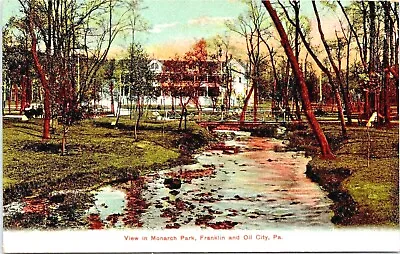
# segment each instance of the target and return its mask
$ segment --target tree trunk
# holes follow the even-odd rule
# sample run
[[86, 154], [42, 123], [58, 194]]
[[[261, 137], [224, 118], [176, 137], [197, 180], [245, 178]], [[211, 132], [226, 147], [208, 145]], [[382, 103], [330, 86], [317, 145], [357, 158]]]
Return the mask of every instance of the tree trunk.
[[370, 10], [369, 14], [370, 22], [370, 39], [369, 43], [370, 51], [370, 55], [369, 62], [368, 71], [370, 75], [375, 71], [375, 64], [376, 58], [375, 60], [376, 42], [375, 20], [376, 16], [375, 7], [375, 2], [371, 1], [369, 2], [368, 2]]
[[[389, 50], [390, 50], [389, 46], [391, 30], [390, 29], [390, 2], [381, 2], [382, 6], [383, 6], [385, 15], [384, 22], [384, 28], [386, 37], [384, 38], [383, 45], [383, 59], [382, 64], [384, 69], [390, 68], [389, 67], [390, 63], [389, 62]], [[383, 113], [386, 126], [390, 124], [390, 104], [389, 100], [390, 84], [390, 74], [388, 71], [384, 71], [383, 88], [382, 86], [383, 98]]]
[[308, 90], [302, 73], [291, 48], [287, 35], [278, 16], [276, 12], [269, 1], [263, 1], [263, 3], [270, 15], [276, 27], [281, 39], [281, 43], [290, 62], [295, 76], [299, 81], [301, 92], [301, 96], [306, 116], [309, 123], [313, 131], [316, 136], [320, 146], [323, 159], [324, 158], [330, 159], [335, 158], [331, 150], [328, 142], [313, 112], [309, 98]]
[[115, 111], [114, 106], [115, 106], [114, 103], [114, 95], [113, 97], [114, 86], [113, 81], [110, 81], [109, 91], [110, 91], [111, 108], [111, 112], [114, 116]]
[[264, 39], [264, 38], [261, 37], [262, 40], [265, 44], [268, 50], [272, 67], [274, 80], [273, 81], [272, 101], [271, 106], [271, 113], [276, 106], [275, 95], [276, 97], [276, 87], [278, 78], [277, 75], [275, 63], [273, 55], [273, 51]]
[[244, 103], [240, 117], [240, 120], [239, 121], [241, 125], [244, 123], [247, 109], [248, 103], [250, 99], [252, 92], [253, 94], [253, 88], [254, 88], [252, 85], [244, 101]]
[[[319, 33], [329, 60], [335, 72], [337, 82], [342, 92], [343, 97], [345, 104], [345, 109], [346, 111], [348, 124], [351, 125], [352, 123], [351, 108], [349, 100], [348, 91], [344, 88], [341, 73], [341, 71], [337, 66], [331, 54], [331, 52], [327, 43], [321, 26], [321, 22], [319, 16], [315, 2], [315, 0], [313, 0], [312, 3], [315, 15], [316, 15], [317, 22]], [[338, 60], [341, 61], [341, 59]]]
[[358, 35], [353, 26], [343, 6], [340, 1], [337, 1], [348, 23], [350, 29], [356, 40], [357, 45], [359, 50], [360, 56], [361, 61], [365, 70], [367, 69], [367, 66], [363, 52], [360, 41], [359, 40]]
[[116, 118], [115, 127], [119, 126], [118, 125], [118, 121], [119, 123], [121, 109], [122, 103], [122, 97], [119, 93], [118, 95], [118, 101], [117, 110], [117, 114]]
[[282, 105], [283, 108], [289, 107], [288, 89], [289, 83], [290, 65], [290, 61], [288, 60], [286, 64], [285, 74], [284, 81], [284, 85], [282, 93], [283, 94], [282, 97], [283, 100]]
[[[295, 34], [295, 53], [296, 61], [299, 62], [300, 46], [299, 38], [300, 22], [300, 1], [296, 0], [297, 1], [293, 1], [293, 6], [295, 10], [295, 23], [296, 27]], [[298, 90], [299, 84], [297, 78], [295, 87], [294, 85], [292, 90], [295, 106], [295, 112], [297, 120], [301, 120], [301, 114], [300, 110], [298, 94]], [[306, 78], [306, 75], [304, 75], [304, 78]]]
[[254, 94], [253, 99], [254, 103], [253, 108], [253, 121], [256, 122], [257, 120], [257, 114], [258, 98], [258, 75], [260, 74], [256, 73], [257, 77], [257, 81], [253, 85], [254, 89], [253, 90]]
[[27, 78], [27, 82], [26, 95], [26, 100], [29, 105], [33, 104], [32, 103], [32, 80], [29, 78]]
[[137, 131], [139, 127], [140, 115], [140, 100], [141, 99], [137, 98], [136, 108], [135, 111], [137, 115], [136, 116], [134, 128], [134, 132], [135, 140], [138, 140]]
[[15, 95], [15, 110], [18, 110], [19, 102], [19, 90], [18, 85], [15, 84], [15, 89], [14, 87], [15, 91], [14, 93]]
[[62, 155], [65, 155], [66, 153], [66, 144], [67, 134], [68, 130], [66, 125], [64, 124], [63, 128], [62, 143], [62, 152], [61, 150]]
[[8, 111], [10, 115], [11, 113], [11, 104], [12, 96], [12, 92], [13, 88], [12, 90], [12, 85], [10, 85], [9, 90], [10, 94], [9, 92], [8, 99]]
[[[301, 30], [299, 28], [299, 34], [302, 40], [304, 45], [311, 56], [321, 70], [322, 71], [327, 75], [329, 82], [330, 83], [335, 96], [333, 99], [337, 104], [337, 108], [339, 113], [339, 117], [342, 130], [342, 134], [345, 135], [346, 133], [346, 126], [340, 96], [337, 86], [334, 81], [330, 71], [324, 66], [315, 53], [314, 53]], [[292, 22], [287, 12], [282, 4], [280, 4], [284, 11], [287, 18], [292, 24], [293, 25], [295, 25], [293, 21]], [[332, 104], [332, 108], [331, 111], [333, 111], [333, 108], [334, 104]], [[336, 101], [335, 99], [336, 96]]]
[[48, 80], [41, 64], [40, 65], [39, 57], [37, 51], [37, 41], [33, 26], [32, 16], [30, 16], [29, 29], [30, 34], [32, 39], [31, 50], [33, 58], [34, 63], [41, 82], [42, 86], [44, 90], [44, 116], [43, 127], [42, 140], [46, 140], [50, 139], [50, 122], [51, 118], [50, 101], [50, 89], [49, 85]]
[[181, 112], [180, 119], [179, 123], [178, 130], [181, 130], [182, 128], [183, 115], [185, 106], [183, 102], [183, 100], [182, 96], [180, 96]]
[[364, 92], [365, 103], [364, 104], [364, 116], [367, 120], [369, 118], [371, 114], [372, 114], [370, 108], [371, 110], [370, 101], [370, 94], [369, 89], [365, 89]]
[[20, 114], [22, 114], [26, 106], [26, 93], [27, 83], [27, 79], [26, 75], [23, 75], [21, 81], [21, 101], [20, 110]]

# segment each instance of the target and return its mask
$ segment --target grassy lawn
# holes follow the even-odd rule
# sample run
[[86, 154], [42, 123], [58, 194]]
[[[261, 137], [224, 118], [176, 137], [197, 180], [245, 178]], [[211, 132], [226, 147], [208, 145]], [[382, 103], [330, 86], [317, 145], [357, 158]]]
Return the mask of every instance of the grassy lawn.
[[4, 121], [3, 138], [3, 169], [4, 196], [6, 202], [19, 197], [41, 194], [46, 194], [51, 191], [56, 190], [87, 188], [93, 188], [106, 182], [119, 181], [134, 176], [163, 168], [178, 163], [183, 159], [182, 154], [190, 150], [201, 147], [208, 137], [206, 132], [193, 124], [188, 124], [188, 132], [177, 132], [177, 125], [175, 121], [163, 124], [159, 123], [143, 123], [139, 131], [138, 141], [134, 140], [132, 120], [122, 118], [118, 130], [111, 127], [112, 118], [103, 118], [94, 120], [86, 120], [70, 128], [68, 135], [67, 147], [68, 155], [61, 156], [61, 129], [60, 125], [50, 141], [45, 143], [41, 142], [42, 120], [38, 119], [27, 122]]
[[[368, 134], [366, 127], [348, 127], [348, 138], [342, 141], [339, 137], [340, 135], [338, 126], [327, 125], [323, 127], [328, 137], [332, 140], [336, 140], [334, 152], [337, 157], [337, 160], [322, 160], [316, 157], [309, 163], [315, 173], [322, 175], [329, 175], [329, 172], [350, 172], [350, 176], [346, 177], [340, 184], [340, 189], [347, 191], [356, 203], [358, 212], [349, 220], [344, 224], [355, 225], [373, 225], [398, 226], [399, 220], [399, 131], [398, 127], [376, 129], [371, 127], [369, 131], [371, 142], [368, 146]], [[370, 151], [369, 166], [368, 165], [368, 147]], [[335, 179], [324, 179], [332, 182]]]

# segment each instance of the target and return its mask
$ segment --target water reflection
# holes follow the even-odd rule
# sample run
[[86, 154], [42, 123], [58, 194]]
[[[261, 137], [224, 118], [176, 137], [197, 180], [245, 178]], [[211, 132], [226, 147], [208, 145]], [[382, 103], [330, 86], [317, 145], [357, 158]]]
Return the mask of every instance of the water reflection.
[[332, 203], [315, 183], [311, 182], [304, 174], [306, 165], [309, 160], [302, 153], [292, 152], [275, 152], [277, 146], [282, 146], [281, 141], [277, 140], [261, 138], [251, 138], [247, 140], [231, 140], [224, 144], [229, 147], [238, 147], [235, 151], [240, 153], [229, 153], [219, 150], [210, 150], [196, 156], [197, 164], [182, 166], [143, 177], [136, 181], [112, 187], [102, 188], [96, 195], [96, 205], [88, 210], [89, 217], [98, 214], [98, 219], [109, 227], [142, 227], [148, 229], [208, 227], [218, 229], [265, 229], [273, 227], [306, 227], [311, 226], [334, 227], [330, 220], [332, 214], [329, 208]]

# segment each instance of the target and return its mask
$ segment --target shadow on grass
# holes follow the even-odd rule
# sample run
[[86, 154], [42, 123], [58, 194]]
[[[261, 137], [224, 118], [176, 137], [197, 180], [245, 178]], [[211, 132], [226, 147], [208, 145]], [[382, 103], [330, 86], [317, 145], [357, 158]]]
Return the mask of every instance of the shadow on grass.
[[[42, 135], [41, 134], [39, 135], [25, 131], [21, 130], [17, 130], [20, 132], [34, 137], [42, 138]], [[29, 129], [31, 128], [27, 128], [25, 129]]]
[[32, 142], [34, 143], [28, 142], [30, 143], [25, 144], [22, 149], [36, 152], [47, 152], [55, 154], [60, 153], [61, 149], [61, 144], [48, 143], [36, 142]]

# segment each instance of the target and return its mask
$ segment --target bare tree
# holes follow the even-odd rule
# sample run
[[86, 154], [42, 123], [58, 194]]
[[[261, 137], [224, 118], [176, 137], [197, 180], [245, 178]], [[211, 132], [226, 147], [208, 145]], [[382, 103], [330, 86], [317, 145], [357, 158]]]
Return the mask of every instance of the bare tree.
[[[352, 124], [351, 107], [349, 100], [348, 93], [348, 91], [344, 88], [343, 83], [342, 75], [341, 71], [336, 64], [331, 53], [331, 50], [325, 38], [324, 32], [323, 32], [319, 15], [316, 5], [315, 1], [313, 0], [312, 3], [315, 15], [317, 20], [318, 30], [319, 31], [321, 40], [324, 46], [326, 52], [328, 56], [329, 61], [331, 65], [334, 70], [336, 77], [337, 84], [338, 84], [342, 91], [343, 98], [345, 103], [345, 112], [346, 110], [348, 124], [350, 125]], [[341, 61], [341, 59], [338, 60]]]
[[273, 8], [270, 2], [265, 0], [261, 3], [263, 3], [270, 15], [281, 38], [281, 43], [284, 48], [286, 54], [289, 59], [295, 76], [299, 81], [301, 91], [301, 95], [304, 109], [307, 119], [313, 131], [316, 136], [319, 143], [321, 149], [322, 157], [329, 159], [334, 158], [334, 156], [331, 150], [328, 142], [317, 120], [316, 119], [312, 109], [308, 94], [308, 91], [303, 74], [301, 70], [291, 47], [289, 43], [288, 38], [280, 20], [276, 12]]
[[253, 121], [257, 121], [257, 111], [259, 92], [259, 88], [261, 79], [262, 71], [260, 67], [266, 56], [262, 55], [261, 49], [262, 35], [268, 27], [265, 12], [261, 6], [253, 0], [246, 1], [248, 8], [246, 15], [240, 15], [237, 21], [237, 24], [231, 23], [227, 24], [229, 29], [245, 38], [247, 53], [250, 65], [250, 69], [249, 72], [252, 84], [245, 98], [240, 120], [242, 124], [244, 121], [248, 103], [253, 92], [254, 103], [253, 108]]
[[[65, 153], [66, 137], [69, 125], [82, 118], [80, 106], [82, 101], [87, 101], [90, 94], [96, 99], [96, 90], [95, 77], [98, 70], [105, 60], [112, 43], [116, 36], [123, 28], [123, 17], [126, 13], [118, 14], [117, 22], [114, 22], [113, 14], [118, 3], [116, 0], [99, 0], [83, 2], [72, 0], [63, 1], [59, 0], [35, 1], [19, 0], [28, 24], [27, 28], [31, 42], [31, 52], [35, 67], [41, 82], [44, 93], [43, 99], [44, 109], [43, 140], [50, 139], [50, 122], [53, 117], [61, 120], [63, 126], [62, 153]], [[45, 53], [41, 53], [42, 47], [37, 46], [43, 42]], [[78, 47], [81, 52], [76, 53]]]
[[[338, 87], [331, 73], [327, 67], [322, 63], [314, 51], [311, 47], [311, 46], [302, 30], [301, 31], [300, 27], [296, 27], [297, 30], [298, 28], [298, 33], [303, 42], [303, 44], [306, 48], [308, 52], [312, 57], [315, 62], [318, 66], [325, 74], [328, 78], [330, 84], [331, 84], [336, 100], [339, 116], [340, 121], [342, 130], [342, 134], [345, 135], [346, 133], [346, 127], [342, 108], [341, 99], [339, 92]], [[280, 5], [282, 8], [284, 12], [287, 19], [295, 26], [294, 22], [290, 17], [287, 11], [284, 6], [280, 3]]]

